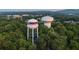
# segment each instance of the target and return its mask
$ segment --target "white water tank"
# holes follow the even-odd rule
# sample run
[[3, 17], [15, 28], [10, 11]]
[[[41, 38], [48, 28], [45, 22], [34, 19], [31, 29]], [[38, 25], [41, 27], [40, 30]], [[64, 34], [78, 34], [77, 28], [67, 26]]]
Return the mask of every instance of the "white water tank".
[[43, 21], [45, 26], [47, 26], [49, 29], [51, 26], [51, 24], [54, 20], [54, 18], [49, 16], [45, 16], [41, 18], [41, 21]]
[[30, 19], [29, 21], [28, 19], [27, 26], [27, 27], [31, 29], [35, 29], [38, 28], [38, 21], [35, 19]]

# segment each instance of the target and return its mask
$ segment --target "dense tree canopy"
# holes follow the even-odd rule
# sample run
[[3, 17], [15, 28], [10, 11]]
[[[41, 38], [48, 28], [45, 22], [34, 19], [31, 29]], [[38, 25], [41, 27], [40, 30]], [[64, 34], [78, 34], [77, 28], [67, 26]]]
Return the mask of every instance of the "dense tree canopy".
[[[17, 50], [15, 49], [20, 50], [33, 50], [37, 49], [40, 50], [38, 49], [45, 50], [50, 50], [48, 49], [53, 50], [61, 50], [66, 49], [64, 50], [73, 49], [79, 49], [79, 24], [77, 23], [71, 23], [57, 22], [58, 23], [54, 22], [52, 23], [52, 27], [50, 28], [45, 27], [43, 24], [39, 24], [39, 36], [38, 41], [37, 43], [33, 45], [31, 39], [28, 39], [27, 41], [27, 29], [26, 24], [25, 22], [20, 20], [14, 19], [9, 20], [1, 18], [0, 21], [0, 49], [3, 50]], [[69, 16], [68, 20], [70, 18]], [[64, 21], [64, 18], [63, 19]]]

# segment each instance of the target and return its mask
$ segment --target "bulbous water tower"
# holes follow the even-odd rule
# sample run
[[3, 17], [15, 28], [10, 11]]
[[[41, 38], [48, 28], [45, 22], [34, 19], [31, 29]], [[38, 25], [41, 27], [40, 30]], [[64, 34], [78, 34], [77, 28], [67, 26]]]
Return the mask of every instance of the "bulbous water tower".
[[30, 35], [30, 31], [29, 31], [31, 28], [32, 32], [31, 30], [32, 34], [31, 37], [32, 35], [32, 42], [34, 45], [34, 39], [35, 35], [34, 37], [35, 31], [36, 28], [36, 35], [38, 39], [38, 21], [35, 19], [31, 19], [27, 21], [27, 39], [29, 39]]
[[41, 18], [41, 21], [43, 21], [45, 26], [49, 28], [51, 27], [51, 24], [53, 20], [54, 22], [54, 18], [49, 16], [45, 16]]

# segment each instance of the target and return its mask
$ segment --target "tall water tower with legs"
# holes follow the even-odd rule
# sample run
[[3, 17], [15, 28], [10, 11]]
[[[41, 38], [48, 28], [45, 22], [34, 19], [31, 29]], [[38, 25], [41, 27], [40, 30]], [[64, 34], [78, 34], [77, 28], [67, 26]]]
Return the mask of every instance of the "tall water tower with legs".
[[38, 38], [38, 21], [35, 19], [31, 19], [27, 21], [27, 40], [30, 39], [32, 39], [32, 44], [35, 44], [35, 40], [39, 39]]

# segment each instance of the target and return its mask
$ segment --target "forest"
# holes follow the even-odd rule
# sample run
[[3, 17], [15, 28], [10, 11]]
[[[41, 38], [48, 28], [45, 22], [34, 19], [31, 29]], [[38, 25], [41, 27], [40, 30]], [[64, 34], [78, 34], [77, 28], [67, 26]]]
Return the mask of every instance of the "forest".
[[[0, 16], [0, 50], [78, 50], [79, 48], [79, 23], [75, 23], [76, 22], [72, 23], [73, 22], [69, 23], [65, 23], [62, 21], [66, 21], [70, 20], [69, 21], [71, 20], [76, 21], [78, 22], [79, 18], [78, 16], [55, 16], [55, 20], [57, 21], [52, 22], [52, 27], [50, 28], [45, 27], [43, 24], [39, 24], [39, 36], [38, 41], [37, 43], [33, 45], [31, 39], [27, 40], [27, 28], [26, 24], [27, 25], [25, 21], [14, 19], [7, 20], [6, 18], [1, 18]], [[30, 18], [32, 18], [31, 16]]]

